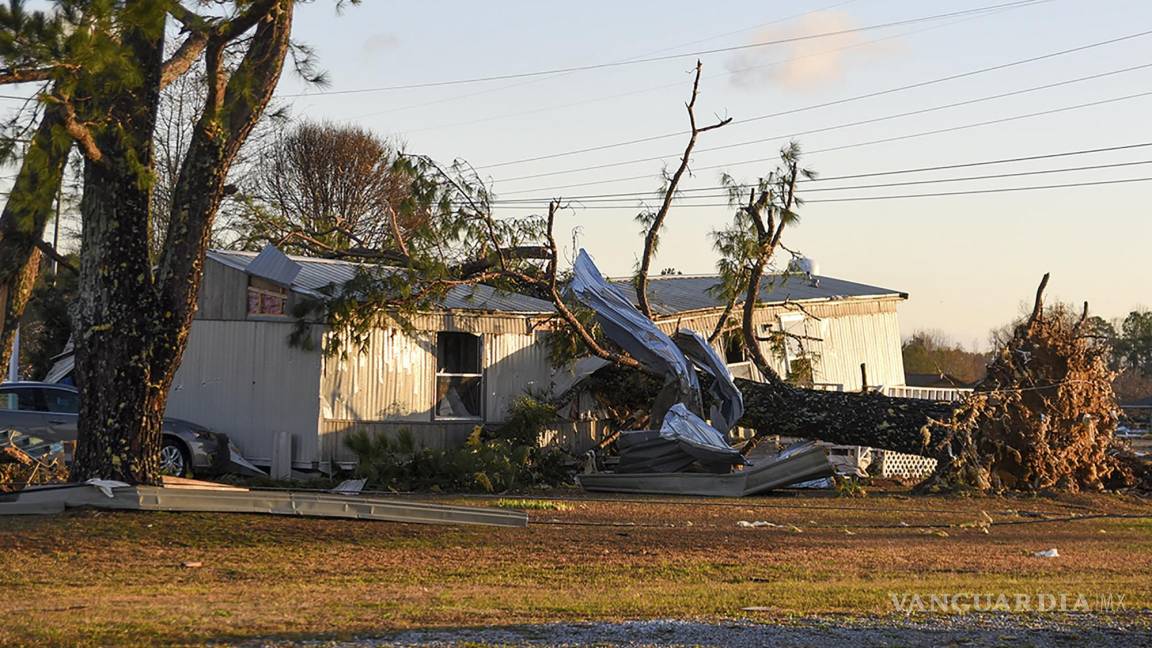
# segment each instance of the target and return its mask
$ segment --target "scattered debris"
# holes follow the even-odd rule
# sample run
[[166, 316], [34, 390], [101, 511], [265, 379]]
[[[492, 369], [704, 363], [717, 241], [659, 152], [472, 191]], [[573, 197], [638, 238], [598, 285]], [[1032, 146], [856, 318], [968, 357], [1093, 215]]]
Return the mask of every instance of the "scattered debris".
[[38, 515], [58, 513], [70, 508], [91, 508], [111, 510], [252, 513], [388, 521], [431, 524], [453, 524], [525, 527], [528, 523], [527, 515], [522, 512], [473, 507], [447, 506], [388, 498], [341, 495], [324, 492], [269, 491], [240, 489], [207, 483], [198, 488], [188, 480], [176, 487], [133, 486], [106, 480], [95, 480], [89, 483], [29, 487], [17, 493], [0, 494], [0, 515]]
[[1050, 549], [1033, 553], [1033, 557], [1044, 558], [1056, 558], [1060, 556], [1059, 552], [1055, 547]]
[[38, 484], [60, 483], [67, 480], [68, 474], [64, 462], [64, 446], [58, 442], [52, 443], [43, 441], [14, 430], [0, 431], [0, 493], [18, 491], [28, 486]]
[[203, 561], [185, 561], [181, 563], [181, 567], [187, 569], [197, 569], [203, 567]]
[[330, 492], [337, 494], [350, 495], [355, 495], [360, 494], [367, 482], [367, 479], [352, 479], [342, 481], [339, 485], [332, 489]]
[[[571, 288], [575, 297], [593, 310], [604, 334], [650, 371], [666, 379], [652, 406], [651, 422], [660, 429], [621, 432], [616, 442], [620, 457], [615, 472], [581, 474], [576, 479], [585, 490], [596, 491], [743, 497], [834, 474], [825, 447], [810, 443], [791, 448], [752, 466], [738, 450], [728, 444], [724, 435], [744, 413], [743, 398], [724, 362], [709, 343], [693, 332], [683, 328], [671, 339], [606, 281], [583, 249], [574, 264]], [[703, 408], [697, 369], [713, 377], [709, 390], [711, 425], [702, 418]]]

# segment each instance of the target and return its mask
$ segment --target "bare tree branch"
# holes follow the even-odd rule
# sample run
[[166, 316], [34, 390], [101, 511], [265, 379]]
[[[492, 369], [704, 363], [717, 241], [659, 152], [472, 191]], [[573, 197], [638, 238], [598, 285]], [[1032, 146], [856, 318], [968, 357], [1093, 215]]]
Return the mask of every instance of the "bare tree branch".
[[649, 226], [645, 239], [644, 249], [636, 279], [636, 293], [641, 312], [651, 319], [652, 310], [646, 294], [651, 263], [658, 243], [659, 233], [671, 207], [680, 182], [688, 168], [692, 152], [696, 144], [698, 136], [702, 133], [725, 126], [732, 121], [730, 117], [721, 120], [714, 124], [701, 128], [697, 126], [694, 110], [699, 88], [702, 66], [701, 62], [697, 61], [690, 99], [686, 105], [691, 128], [689, 140], [686, 146], [678, 167], [670, 179], [665, 191], [661, 206], [654, 216]]

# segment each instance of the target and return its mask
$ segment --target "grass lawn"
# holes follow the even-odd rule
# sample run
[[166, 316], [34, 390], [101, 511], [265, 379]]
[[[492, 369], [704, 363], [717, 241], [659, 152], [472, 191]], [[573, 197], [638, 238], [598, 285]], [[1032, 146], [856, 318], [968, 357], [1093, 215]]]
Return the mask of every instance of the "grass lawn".
[[[340, 636], [425, 626], [466, 626], [584, 620], [753, 618], [783, 620], [800, 615], [892, 615], [891, 593], [950, 593], [1123, 595], [1128, 611], [1152, 608], [1152, 503], [1133, 497], [1100, 495], [1053, 498], [970, 498], [874, 496], [854, 499], [810, 496], [724, 500], [592, 499], [566, 492], [563, 506], [533, 506], [528, 529], [432, 526], [243, 515], [81, 512], [49, 517], [0, 517], [0, 586], [6, 610], [0, 629], [0, 644], [52, 643], [74, 645], [179, 643], [269, 637]], [[497, 505], [498, 499], [439, 498], [440, 502]], [[772, 522], [780, 528], [741, 528], [739, 520]], [[1053, 519], [1098, 513], [1150, 517]], [[1032, 553], [1055, 547], [1060, 558], [1036, 558]], [[985, 512], [996, 522], [986, 533], [977, 525]], [[202, 568], [183, 568], [185, 561], [202, 562]]]

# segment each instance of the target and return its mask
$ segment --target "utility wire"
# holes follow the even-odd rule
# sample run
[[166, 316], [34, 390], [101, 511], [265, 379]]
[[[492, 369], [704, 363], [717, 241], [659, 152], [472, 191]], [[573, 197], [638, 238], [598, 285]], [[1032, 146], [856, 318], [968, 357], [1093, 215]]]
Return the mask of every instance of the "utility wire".
[[[842, 150], [916, 138], [1021, 120], [1136, 99], [1152, 95], [1152, 91], [1139, 93], [1041, 111], [949, 127], [866, 141], [809, 151], [805, 153], [811, 154]], [[526, 193], [551, 192], [561, 189], [596, 185], [652, 178], [651, 174], [567, 184], [566, 185], [505, 192], [501, 195], [510, 195]], [[768, 157], [699, 167], [693, 167], [693, 171], [699, 171], [739, 166], [774, 161], [776, 157]]]
[[[747, 146], [876, 123], [913, 116], [1015, 96], [1026, 94], [1150, 68], [1152, 63], [1143, 64], [1071, 79], [965, 100], [868, 119], [860, 120], [751, 140], [746, 140], [732, 144], [696, 149], [693, 153], [704, 153]], [[581, 172], [662, 160], [677, 154], [668, 154], [586, 166], [557, 171], [544, 172], [504, 178], [495, 182], [508, 182]]]
[[[678, 81], [669, 83], [620, 93], [515, 112], [505, 113], [469, 120], [405, 130], [402, 134], [407, 134], [465, 126], [554, 111], [631, 96], [639, 95], [672, 88], [684, 88], [683, 81]], [[749, 71], [773, 67], [820, 56], [875, 45], [879, 43], [952, 26], [960, 23], [983, 18], [985, 14], [964, 17], [941, 24], [901, 31], [890, 35], [829, 49], [731, 70], [719, 74], [705, 75], [704, 79], [709, 80], [727, 77]], [[366, 114], [354, 119], [401, 111], [473, 96], [483, 92], [454, 96], [439, 100], [406, 106], [390, 110]], [[516, 87], [524, 84], [515, 84], [492, 89], [492, 91]], [[993, 15], [1009, 8], [986, 14]]]
[[[803, 190], [805, 194], [823, 192], [912, 186], [943, 183], [998, 179], [1105, 169], [1120, 168], [1152, 164], [1152, 159], [1134, 161], [1040, 170], [934, 179], [828, 187], [807, 188]], [[620, 203], [630, 197], [637, 199], [653, 197], [655, 192], [622, 194], [615, 197], [570, 196], [563, 198], [567, 201], [577, 201], [583, 203]], [[507, 205], [525, 203], [539, 204], [548, 202], [549, 198], [526, 198], [502, 200], [498, 198], [489, 202], [494, 205]], [[729, 193], [701, 193], [696, 195], [679, 196], [679, 200], [695, 200], [721, 198], [727, 198]], [[715, 192], [725, 187], [711, 187], [697, 191], [710, 191]]]
[[543, 76], [574, 72], [644, 64], [721, 53], [751, 49], [876, 30], [916, 23], [974, 14], [1006, 8], [1027, 6], [1046, 3], [1053, 0], [1018, 0], [1009, 2], [877, 24], [856, 28], [844, 29], [735, 46], [708, 49], [682, 53], [618, 61], [523, 72], [428, 82], [343, 90], [321, 91], [306, 93], [283, 94], [279, 97], [307, 97], [343, 95], [437, 87]]
[[[566, 76], [568, 74], [558, 74], [554, 76], [531, 79], [517, 83], [496, 87], [388, 109], [355, 116], [351, 120], [356, 120], [441, 104], [541, 82]], [[745, 32], [764, 28], [771, 25], [789, 21], [811, 14], [854, 3], [859, 0], [845, 0], [834, 4], [768, 21], [754, 26], [687, 42], [639, 54], [632, 58], [639, 58], [654, 55]], [[505, 115], [438, 127], [428, 127], [405, 131], [405, 134], [438, 128], [469, 124], [501, 118]], [[682, 85], [678, 82], [657, 87], [656, 89]], [[653, 90], [649, 89], [625, 93], [625, 95]]]
[[[1083, 187], [1147, 182], [1152, 181], [1152, 176], [1135, 178], [1042, 185], [1000, 188], [965, 190], [946, 192], [937, 192], [913, 194], [901, 194], [874, 196], [865, 196], [806, 200], [805, 204], [843, 202], [855, 202], [935, 197], [1003, 193]], [[706, 204], [697, 203], [693, 204], [683, 204], [679, 207], [702, 208], [731, 208], [730, 203], [716, 203]], [[634, 209], [635, 205], [598, 205], [583, 206], [582, 209]], [[496, 205], [504, 209], [526, 209], [541, 210], [540, 205]]]
[[[824, 182], [946, 170], [1059, 158], [1142, 148], [1152, 147], [1152, 142], [1139, 143], [1053, 153], [978, 161], [870, 172], [832, 176], [820, 176], [813, 178], [799, 178], [798, 183]], [[662, 193], [655, 190], [579, 195], [571, 198], [649, 197]], [[727, 188], [721, 184], [704, 187], [681, 189], [677, 193], [686, 193], [721, 190]], [[536, 202], [549, 200], [546, 198], [522, 199]], [[519, 194], [524, 192], [510, 192], [510, 194]]]
[[[734, 121], [734, 126], [813, 110], [910, 90], [1027, 64], [1152, 35], [1152, 29], [1140, 32], [1071, 48], [937, 78], [806, 106], [775, 112]], [[483, 166], [481, 169], [489, 169], [569, 156], [683, 136], [691, 131], [679, 131], [561, 152], [507, 161]]]

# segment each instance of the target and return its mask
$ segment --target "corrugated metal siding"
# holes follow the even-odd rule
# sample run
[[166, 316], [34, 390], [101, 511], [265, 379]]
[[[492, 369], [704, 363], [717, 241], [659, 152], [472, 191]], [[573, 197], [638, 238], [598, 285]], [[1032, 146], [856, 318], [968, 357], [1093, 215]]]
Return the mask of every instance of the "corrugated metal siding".
[[184, 358], [174, 380], [168, 403], [167, 415], [193, 421], [227, 434], [248, 459], [266, 462], [270, 460], [273, 435], [281, 430], [292, 434], [296, 462], [310, 462], [318, 459], [317, 423], [319, 419], [319, 400], [320, 354], [290, 347], [286, 340], [292, 324], [280, 322], [194, 320]]
[[[547, 347], [533, 334], [481, 334], [484, 365], [484, 421], [466, 422], [434, 421], [436, 357], [436, 333], [429, 331], [408, 335], [396, 329], [376, 329], [371, 333], [369, 348], [363, 353], [350, 353], [345, 357], [325, 358], [320, 390], [321, 435], [343, 434], [360, 424], [391, 432], [408, 427], [433, 448], [444, 442], [461, 440], [477, 423], [502, 423], [511, 403], [529, 387], [549, 389], [551, 376]], [[322, 439], [326, 459], [343, 461], [344, 452], [342, 437], [338, 439]], [[473, 323], [482, 324], [483, 318], [470, 318]]]
[[[804, 309], [813, 317], [805, 317], [805, 335], [820, 338], [820, 342], [810, 342], [808, 349], [819, 356], [814, 373], [815, 382], [843, 384], [845, 390], [858, 390], [861, 385], [859, 364], [866, 363], [870, 385], [890, 385], [903, 384], [904, 378], [900, 335], [896, 309], [901, 299], [863, 299], [807, 304]], [[656, 323], [668, 334], [679, 328], [690, 328], [706, 336], [712, 332], [719, 318], [718, 312], [682, 318], [667, 318]], [[763, 306], [757, 309], [754, 319], [756, 325], [777, 323], [780, 314], [799, 312], [782, 306]], [[779, 372], [783, 371], [783, 361], [774, 354], [768, 342], [763, 342], [762, 347]], [[737, 314], [730, 326], [737, 326], [739, 321]], [[718, 342], [715, 347], [722, 352]]]
[[548, 346], [539, 334], [523, 335], [484, 335], [486, 407], [486, 418], [489, 422], [498, 423], [504, 421], [509, 407], [517, 397], [529, 390], [548, 392], [551, 385], [551, 366]]
[[843, 384], [845, 390], [859, 390], [861, 386], [860, 363], [866, 364], [869, 385], [894, 385], [903, 384], [904, 380], [900, 333], [895, 309], [889, 312], [850, 315], [825, 319], [821, 323], [821, 336], [824, 340], [817, 381]]
[[430, 421], [432, 416], [436, 362], [434, 333], [420, 333], [414, 338], [396, 329], [374, 329], [370, 335], [368, 348], [362, 353], [351, 350], [346, 357], [329, 357], [324, 359], [320, 393], [321, 415], [324, 419], [369, 421], [388, 419], [418, 421]]

